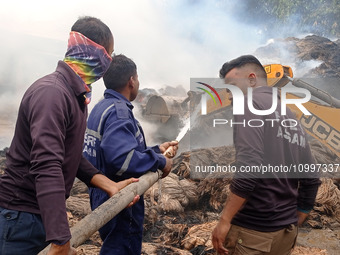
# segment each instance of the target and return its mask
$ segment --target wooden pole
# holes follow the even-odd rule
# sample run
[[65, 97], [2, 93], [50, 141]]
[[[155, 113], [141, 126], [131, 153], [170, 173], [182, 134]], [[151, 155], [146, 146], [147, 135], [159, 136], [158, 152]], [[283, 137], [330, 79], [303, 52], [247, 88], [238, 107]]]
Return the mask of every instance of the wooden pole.
[[[162, 171], [158, 170], [155, 172], [149, 172], [140, 177], [138, 182], [129, 185], [120, 191], [105, 202], [71, 228], [71, 233], [72, 237], [70, 241], [71, 246], [75, 248], [79, 246], [91, 237], [94, 233], [108, 222], [127, 206], [133, 200], [136, 195], [142, 195], [147, 190], [159, 179], [162, 174]], [[46, 255], [50, 248], [50, 244], [42, 251], [37, 255]]]

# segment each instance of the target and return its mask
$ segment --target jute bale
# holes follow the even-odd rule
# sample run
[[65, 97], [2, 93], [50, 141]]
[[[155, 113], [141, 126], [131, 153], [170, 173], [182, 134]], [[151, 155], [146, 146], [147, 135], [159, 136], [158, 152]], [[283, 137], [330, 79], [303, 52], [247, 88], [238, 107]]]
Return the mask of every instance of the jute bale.
[[179, 155], [179, 156], [175, 158], [173, 162], [172, 173], [174, 173], [180, 177], [181, 178], [189, 178], [190, 176], [190, 157], [191, 153], [189, 150], [188, 152], [184, 152]]
[[174, 247], [161, 244], [151, 243], [143, 243], [142, 246], [142, 251], [141, 255], [157, 255], [162, 254], [181, 255], [192, 255], [191, 253], [185, 250], [181, 250], [177, 248]]
[[172, 172], [176, 174], [182, 178], [187, 178], [204, 179], [209, 173], [205, 172], [205, 170], [196, 171], [196, 167], [201, 166], [229, 166], [235, 159], [235, 147], [231, 145], [229, 146], [214, 147], [210, 148], [196, 149], [189, 152], [184, 152], [174, 159], [173, 170]]
[[84, 194], [88, 193], [88, 189], [87, 185], [83, 182], [79, 180], [78, 180], [73, 184], [70, 194], [71, 196], [79, 194]]
[[325, 250], [317, 248], [305, 247], [304, 247], [299, 246], [295, 247], [291, 255], [328, 255], [328, 252]]
[[[179, 203], [182, 207], [182, 212], [184, 209], [183, 207], [187, 206], [189, 202], [189, 200], [180, 185], [178, 176], [172, 173], [167, 176], [167, 177], [163, 179], [162, 183], [161, 192], [161, 198], [160, 203], [162, 204], [162, 208], [166, 203], [173, 202], [170, 200], [174, 200]], [[170, 208], [172, 207], [167, 207]], [[165, 210], [168, 211], [170, 210]]]
[[191, 250], [196, 247], [201, 245], [206, 247], [207, 251], [213, 248], [211, 239], [211, 235], [212, 231], [215, 227], [216, 226], [218, 221], [212, 221], [214, 222], [203, 223], [205, 224], [196, 225], [190, 228], [187, 234], [183, 240], [181, 241], [181, 245], [184, 249], [189, 250]]
[[70, 211], [71, 211], [73, 215], [77, 215], [81, 217], [83, 217], [90, 213], [91, 211], [90, 205], [89, 198], [88, 194], [79, 194], [75, 196], [70, 196], [66, 201], [66, 208]]
[[169, 212], [183, 212], [184, 210], [184, 209], [182, 205], [179, 200], [173, 198], [171, 195], [167, 194], [162, 194], [162, 196], [160, 202], [160, 209], [161, 207], [162, 211]]
[[151, 206], [157, 205], [161, 211], [170, 212], [183, 212], [185, 207], [192, 203], [197, 202], [198, 193], [197, 192], [197, 184], [193, 181], [184, 179], [179, 181], [179, 177], [174, 173], [170, 173], [167, 177], [156, 183], [145, 193], [146, 204], [148, 204]]
[[190, 180], [184, 179], [183, 179], [179, 181], [179, 183], [185, 194], [189, 202], [189, 203], [193, 204], [198, 202], [198, 193], [196, 183]]
[[144, 228], [151, 224], [152, 226], [159, 218], [159, 210], [158, 206], [151, 206], [149, 202], [146, 199], [145, 201], [145, 211], [144, 224]]
[[336, 185], [334, 184], [332, 179], [322, 178], [321, 179], [322, 183], [319, 188], [318, 191], [316, 198], [316, 204], [314, 208], [314, 210], [333, 216], [334, 216], [337, 221], [340, 222], [340, 191]]
[[215, 174], [208, 177], [201, 181], [198, 185], [198, 191], [200, 195], [200, 199], [208, 198], [209, 200], [209, 204], [214, 210], [218, 211], [222, 210], [227, 198], [230, 193], [230, 183], [231, 179], [227, 178], [219, 178], [219, 174]]

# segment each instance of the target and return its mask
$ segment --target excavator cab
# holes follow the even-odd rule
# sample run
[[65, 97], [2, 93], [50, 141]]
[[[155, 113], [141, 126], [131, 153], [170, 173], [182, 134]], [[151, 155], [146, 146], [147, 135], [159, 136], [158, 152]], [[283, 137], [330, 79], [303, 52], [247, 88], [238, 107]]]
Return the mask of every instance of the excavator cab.
[[265, 65], [264, 68], [267, 74], [267, 82], [268, 86], [274, 87], [282, 87], [289, 83], [290, 81], [288, 77], [293, 78], [293, 72], [291, 67], [278, 64], [271, 64], [269, 65]]

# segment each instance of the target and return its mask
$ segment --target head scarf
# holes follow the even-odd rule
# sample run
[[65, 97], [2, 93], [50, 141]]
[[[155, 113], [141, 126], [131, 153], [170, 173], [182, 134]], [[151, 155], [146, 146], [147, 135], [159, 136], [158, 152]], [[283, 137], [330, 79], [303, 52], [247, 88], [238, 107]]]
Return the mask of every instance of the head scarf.
[[101, 78], [105, 73], [109, 67], [112, 60], [111, 56], [107, 53], [104, 47], [94, 42], [85, 36], [78, 32], [71, 31], [68, 43], [68, 47], [67, 51], [65, 55], [64, 62], [70, 66], [75, 72], [83, 81], [87, 93], [85, 97], [85, 103], [88, 104], [91, 98], [91, 84]]

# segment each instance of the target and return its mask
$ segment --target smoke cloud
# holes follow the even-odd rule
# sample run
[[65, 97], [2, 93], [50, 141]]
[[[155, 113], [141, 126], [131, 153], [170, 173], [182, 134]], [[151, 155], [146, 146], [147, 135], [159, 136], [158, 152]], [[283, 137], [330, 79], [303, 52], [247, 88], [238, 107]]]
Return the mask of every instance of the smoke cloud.
[[[13, 0], [2, 4], [0, 12], [0, 30], [2, 37], [0, 44], [0, 53], [2, 57], [0, 63], [0, 112], [1, 116], [0, 127], [0, 148], [7, 147], [14, 132], [14, 126], [19, 104], [25, 90], [37, 79], [54, 71], [58, 60], [62, 60], [66, 50], [68, 35], [71, 27], [79, 16], [88, 15], [98, 17], [110, 27], [115, 39], [115, 49], [116, 55], [122, 53], [134, 60], [137, 65], [140, 83], [140, 88], [153, 88], [158, 90], [163, 87], [182, 85], [185, 89], [189, 90], [190, 77], [218, 77], [218, 72], [222, 64], [229, 59], [245, 54], [251, 54], [268, 40], [262, 32], [262, 28], [258, 26], [241, 22], [239, 17], [234, 16], [238, 1], [224, 1], [220, 0], [206, 1], [200, 0], [170, 1], [125, 0], [109, 1], [99, 0], [95, 2], [87, 0], [79, 1], [23, 1]], [[90, 109], [101, 99], [105, 88], [101, 79], [93, 85], [93, 98]]]

